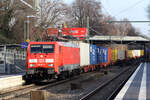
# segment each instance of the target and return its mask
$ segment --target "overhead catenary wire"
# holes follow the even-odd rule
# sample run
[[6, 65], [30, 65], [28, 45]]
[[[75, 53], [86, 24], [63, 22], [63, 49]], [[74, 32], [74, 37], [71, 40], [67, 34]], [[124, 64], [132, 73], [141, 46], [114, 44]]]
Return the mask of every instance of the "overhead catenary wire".
[[139, 4], [145, 0], [139, 0], [139, 1], [135, 3], [129, 7], [120, 11], [120, 12], [114, 15], [114, 17], [115, 17], [129, 10], [130, 10], [135, 7]]
[[[105, 35], [101, 33], [100, 33], [92, 28], [92, 27], [89, 26], [89, 29], [93, 31], [98, 34]], [[102, 5], [104, 4], [101, 5], [102, 7], [108, 15], [111, 15], [107, 9]]]
[[100, 33], [92, 28], [93, 27], [90, 27], [88, 28], [98, 34], [105, 35], [101, 33]]
[[107, 23], [114, 23], [112, 22], [117, 23], [150, 23], [150, 21], [107, 21]]
[[109, 13], [111, 12], [107, 10], [103, 5], [104, 4], [101, 5], [102, 7], [108, 15], [112, 15]]
[[[98, 34], [105, 35], [102, 33], [100, 33], [92, 28], [93, 27], [90, 27], [88, 28]], [[117, 44], [115, 42], [111, 41], [113, 44]]]
[[[112, 16], [116, 17], [125, 12], [129, 10], [130, 10], [135, 7], [139, 4], [145, 0], [140, 0], [138, 1], [129, 7], [120, 11], [120, 12]], [[103, 9], [105, 10], [108, 15], [111, 15], [107, 9], [102, 5]], [[135, 23], [138, 22], [149, 22], [147, 21], [130, 21]], [[116, 22], [117, 22], [117, 21], [116, 20]], [[118, 20], [118, 22], [119, 22], [119, 21]], [[122, 22], [123, 22], [123, 21], [122, 20]]]
[[[135, 3], [131, 6], [130, 7], [120, 11], [119, 13], [122, 13], [126, 11], [131, 9], [132, 8], [136, 6], [140, 3], [144, 1], [143, 0], [139, 0], [139, 1]], [[112, 23], [110, 22], [120, 23], [124, 23], [125, 22], [126, 24], [127, 21], [106, 21], [106, 23]], [[107, 9], [102, 5], [101, 4], [102, 7], [108, 15], [111, 15]], [[135, 22], [133, 23], [146, 22], [150, 22], [148, 21], [128, 21], [129, 22], [133, 22], [131, 23]], [[100, 33], [93, 29], [94, 28], [89, 27], [91, 30], [99, 34], [103, 34], [101, 33]], [[117, 15], [113, 16], [116, 17], [116, 16]]]

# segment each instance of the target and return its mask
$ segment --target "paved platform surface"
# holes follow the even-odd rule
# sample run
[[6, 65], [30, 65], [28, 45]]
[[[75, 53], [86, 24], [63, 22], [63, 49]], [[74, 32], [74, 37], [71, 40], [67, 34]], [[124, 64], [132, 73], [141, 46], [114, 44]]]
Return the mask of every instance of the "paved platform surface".
[[4, 78], [9, 77], [21, 75], [25, 75], [25, 73], [21, 73], [19, 74], [8, 74], [10, 75], [6, 74], [0, 74], [0, 78]]
[[25, 74], [23, 73], [19, 74], [9, 75], [0, 75], [0, 90], [1, 90], [5, 89], [10, 88], [21, 85], [24, 83], [24, 80], [22, 80], [22, 76]]
[[132, 75], [124, 86], [116, 97], [115, 100], [150, 100], [150, 63], [141, 63], [136, 70], [133, 75]]

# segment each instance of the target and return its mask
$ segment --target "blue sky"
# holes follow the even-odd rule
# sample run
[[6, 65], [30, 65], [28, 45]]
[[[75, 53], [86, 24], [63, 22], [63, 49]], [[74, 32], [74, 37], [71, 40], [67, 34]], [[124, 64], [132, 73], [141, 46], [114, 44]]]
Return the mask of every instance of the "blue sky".
[[[147, 11], [147, 7], [149, 3], [150, 5], [150, 0], [100, 0], [103, 6], [103, 13], [107, 14], [111, 14], [110, 15], [115, 17], [118, 20], [125, 18], [128, 18], [129, 20], [138, 21], [136, 20], [145, 21], [150, 20], [147, 18], [147, 14], [148, 16], [146, 9]], [[150, 30], [150, 26], [147, 25], [150, 24], [150, 23], [132, 23], [135, 27], [139, 29], [143, 34], [148, 35], [149, 35], [150, 38], [150, 35], [148, 30]], [[64, 0], [66, 3], [71, 4], [73, 0]]]

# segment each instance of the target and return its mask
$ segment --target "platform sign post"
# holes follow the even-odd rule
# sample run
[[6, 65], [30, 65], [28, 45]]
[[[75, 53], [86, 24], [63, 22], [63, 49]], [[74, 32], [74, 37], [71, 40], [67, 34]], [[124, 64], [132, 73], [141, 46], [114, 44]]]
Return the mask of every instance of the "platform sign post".
[[29, 37], [26, 41], [28, 44], [30, 41]]
[[27, 48], [29, 43], [28, 42], [25, 42], [21, 43], [21, 48]]

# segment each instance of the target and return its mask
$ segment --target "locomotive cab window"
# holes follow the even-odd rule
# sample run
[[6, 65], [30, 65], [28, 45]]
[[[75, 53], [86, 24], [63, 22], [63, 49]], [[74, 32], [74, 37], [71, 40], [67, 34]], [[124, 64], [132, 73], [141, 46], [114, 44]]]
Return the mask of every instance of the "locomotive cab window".
[[30, 52], [33, 53], [54, 53], [54, 45], [52, 44], [32, 44], [30, 47]]

